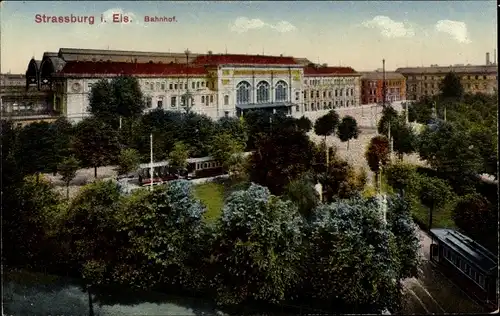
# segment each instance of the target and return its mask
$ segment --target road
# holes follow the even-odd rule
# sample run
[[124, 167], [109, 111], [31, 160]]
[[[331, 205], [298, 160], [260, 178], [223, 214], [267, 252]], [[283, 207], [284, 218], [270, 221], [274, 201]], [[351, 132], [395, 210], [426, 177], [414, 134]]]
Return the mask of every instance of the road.
[[420, 230], [418, 232], [421, 246], [420, 251], [423, 260], [421, 265], [419, 279], [413, 278], [404, 280], [403, 284], [406, 294], [406, 302], [403, 313], [407, 314], [432, 314], [436, 313], [440, 314], [447, 313], [480, 313], [485, 312], [484, 308], [475, 303], [472, 299], [455, 285], [447, 278], [429, 261], [430, 253], [431, 238], [424, 232]]

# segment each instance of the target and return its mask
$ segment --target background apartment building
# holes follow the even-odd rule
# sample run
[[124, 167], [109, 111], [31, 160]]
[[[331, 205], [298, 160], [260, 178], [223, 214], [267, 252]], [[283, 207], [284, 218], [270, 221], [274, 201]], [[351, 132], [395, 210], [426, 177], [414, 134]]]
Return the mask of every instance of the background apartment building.
[[[376, 71], [372, 72], [361, 72], [361, 104], [366, 104], [379, 103], [383, 102], [383, 93], [384, 73], [381, 71]], [[386, 92], [386, 102], [392, 102], [406, 100], [406, 80], [404, 76], [396, 72], [385, 72], [385, 80], [387, 89]]]
[[430, 96], [438, 94], [440, 90], [439, 85], [448, 72], [454, 72], [460, 77], [465, 93], [480, 93], [491, 94], [496, 92], [497, 88], [497, 71], [496, 56], [491, 63], [489, 53], [486, 53], [486, 65], [462, 65], [444, 66], [432, 65], [428, 67], [399, 68], [395, 71], [401, 74], [406, 78], [407, 88], [407, 100], [417, 100], [424, 96]]

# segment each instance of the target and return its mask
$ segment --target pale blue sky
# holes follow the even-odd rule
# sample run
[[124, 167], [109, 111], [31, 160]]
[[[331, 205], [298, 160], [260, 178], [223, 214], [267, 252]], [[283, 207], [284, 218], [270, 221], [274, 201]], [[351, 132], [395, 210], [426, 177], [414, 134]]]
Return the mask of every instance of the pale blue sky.
[[[490, 52], [493, 61], [493, 51], [497, 45], [496, 1], [376, 1], [266, 2], [200, 2], [196, 1], [172, 2], [137, 1], [117, 2], [83, 2], [78, 1], [58, 2], [8, 2], [3, 2], [0, 16], [2, 29], [1, 48], [1, 72], [24, 73], [31, 57], [40, 58], [45, 51], [56, 51], [61, 47], [127, 50], [183, 52], [187, 47], [194, 52], [204, 53], [211, 49], [214, 53], [222, 53], [227, 49], [228, 53], [269, 54], [281, 54], [308, 58], [313, 61], [337, 65], [350, 66], [359, 71], [379, 68], [384, 57], [388, 69], [407, 66], [417, 66], [434, 64], [447, 65], [459, 63], [484, 64], [486, 52]], [[95, 17], [95, 24], [35, 24], [35, 14], [57, 15], [91, 15]], [[133, 15], [133, 24], [100, 23], [101, 13], [109, 17], [111, 12]], [[143, 23], [145, 16], [176, 16], [177, 23]]]

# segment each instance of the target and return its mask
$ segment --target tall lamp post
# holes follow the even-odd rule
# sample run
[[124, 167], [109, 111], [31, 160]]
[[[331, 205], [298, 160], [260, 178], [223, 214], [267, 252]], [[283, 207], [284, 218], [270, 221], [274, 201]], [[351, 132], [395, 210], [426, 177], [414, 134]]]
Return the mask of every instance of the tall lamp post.
[[190, 52], [187, 48], [184, 52], [186, 56], [186, 83], [187, 87], [186, 92], [184, 96], [184, 104], [186, 113], [188, 113], [193, 105], [192, 98], [189, 88], [189, 56]]
[[153, 175], [154, 171], [153, 164], [153, 135], [151, 132], [150, 137], [150, 191], [152, 190], [153, 186]]

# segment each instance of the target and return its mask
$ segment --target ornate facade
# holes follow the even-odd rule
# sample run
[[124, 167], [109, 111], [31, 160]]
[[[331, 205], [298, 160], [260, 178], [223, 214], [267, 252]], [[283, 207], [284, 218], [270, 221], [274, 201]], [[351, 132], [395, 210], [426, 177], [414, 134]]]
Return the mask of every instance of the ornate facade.
[[41, 61], [31, 59], [26, 74], [26, 88], [51, 92], [53, 101], [52, 106], [73, 121], [78, 121], [89, 115], [89, 94], [93, 86], [98, 80], [124, 75], [137, 77], [144, 95], [148, 111], [157, 108], [180, 111], [187, 108], [215, 119], [226, 116], [239, 116], [251, 109], [264, 109], [270, 111], [282, 111], [290, 115], [301, 116], [306, 112], [342, 107], [358, 106], [360, 98], [359, 75], [350, 67], [329, 67], [313, 66], [308, 59], [280, 56], [221, 54], [159, 53], [66, 49], [62, 48], [58, 53], [45, 53]]

